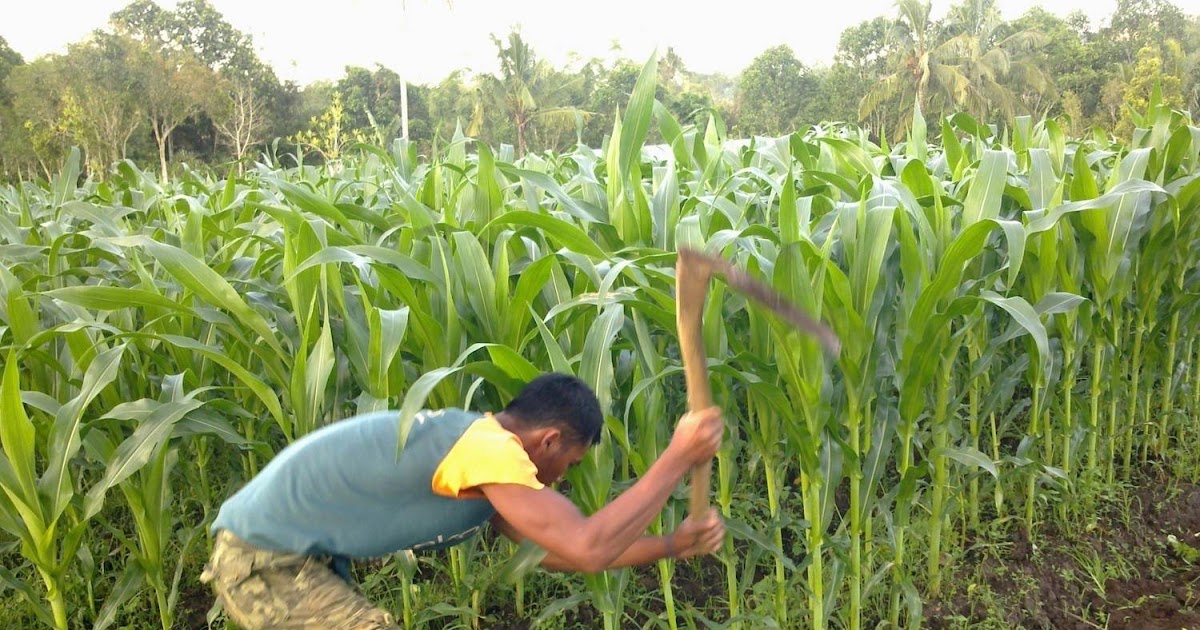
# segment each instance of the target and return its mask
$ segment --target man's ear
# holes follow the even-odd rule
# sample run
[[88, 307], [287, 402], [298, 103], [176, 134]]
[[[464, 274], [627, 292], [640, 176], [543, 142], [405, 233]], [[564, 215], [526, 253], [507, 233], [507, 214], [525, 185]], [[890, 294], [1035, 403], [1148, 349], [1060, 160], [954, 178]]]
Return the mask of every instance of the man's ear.
[[561, 429], [551, 426], [545, 428], [539, 440], [540, 447], [547, 452], [553, 452], [561, 443], [563, 438]]

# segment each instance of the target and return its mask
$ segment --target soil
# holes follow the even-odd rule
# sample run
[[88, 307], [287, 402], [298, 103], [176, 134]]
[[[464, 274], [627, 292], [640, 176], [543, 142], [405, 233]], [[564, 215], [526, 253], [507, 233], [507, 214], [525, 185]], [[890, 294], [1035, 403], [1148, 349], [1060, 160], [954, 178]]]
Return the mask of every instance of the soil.
[[1157, 478], [1142, 478], [1132, 493], [1127, 509], [1108, 510], [1091, 529], [1081, 525], [1070, 532], [1050, 525], [1037, 532], [1038, 539], [1032, 542], [1022, 529], [1013, 532], [1010, 545], [964, 557], [950, 582], [967, 590], [926, 605], [926, 626], [933, 628], [959, 628], [988, 623], [1005, 627], [1065, 630], [1104, 628], [1146, 630], [1200, 628], [1200, 562], [1183, 558], [1168, 541], [1169, 534], [1194, 548], [1200, 548], [1200, 485], [1171, 483]]

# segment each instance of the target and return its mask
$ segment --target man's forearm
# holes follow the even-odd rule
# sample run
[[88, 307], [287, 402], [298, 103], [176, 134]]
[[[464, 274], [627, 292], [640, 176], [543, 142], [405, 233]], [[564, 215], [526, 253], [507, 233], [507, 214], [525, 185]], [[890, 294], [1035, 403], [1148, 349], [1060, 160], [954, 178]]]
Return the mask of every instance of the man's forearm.
[[667, 499], [690, 467], [669, 448], [634, 485], [588, 519], [591, 532], [587, 539], [601, 546], [606, 552], [604, 565], [609, 566], [634, 544], [645, 531], [653, 519], [662, 509]]
[[[672, 557], [678, 550], [673, 548], [670, 542], [669, 536], [642, 536], [610, 563], [605, 569], [614, 569], [648, 564], [664, 558]], [[578, 571], [581, 569], [568, 561], [554, 554], [547, 554], [540, 565], [544, 568], [554, 571]]]

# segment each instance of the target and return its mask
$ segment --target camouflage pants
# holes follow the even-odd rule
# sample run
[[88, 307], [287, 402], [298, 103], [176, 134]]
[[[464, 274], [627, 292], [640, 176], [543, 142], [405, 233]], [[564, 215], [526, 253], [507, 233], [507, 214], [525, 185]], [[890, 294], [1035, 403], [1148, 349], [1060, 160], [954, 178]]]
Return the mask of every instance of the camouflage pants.
[[212, 555], [200, 578], [202, 582], [210, 583], [230, 619], [246, 630], [274, 629], [281, 630], [398, 630], [392, 615], [374, 605], [330, 569], [329, 558], [264, 550], [248, 543], [221, 529], [217, 534]]

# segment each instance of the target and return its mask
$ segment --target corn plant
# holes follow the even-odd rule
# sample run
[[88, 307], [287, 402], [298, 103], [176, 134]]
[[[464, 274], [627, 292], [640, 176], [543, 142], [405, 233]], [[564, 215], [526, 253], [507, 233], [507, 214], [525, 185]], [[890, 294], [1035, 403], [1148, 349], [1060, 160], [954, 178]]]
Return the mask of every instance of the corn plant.
[[[170, 626], [219, 503], [291, 440], [356, 413], [395, 408], [402, 437], [418, 409], [443, 405], [494, 411], [544, 369], [577, 374], [596, 389], [606, 413], [602, 442], [570, 476], [570, 492], [586, 512], [598, 509], [660, 455], [685, 404], [675, 322], [674, 251], [683, 244], [708, 248], [767, 281], [837, 329], [844, 348], [835, 358], [715, 281], [705, 305], [704, 334], [715, 393], [730, 426], [716, 463], [715, 500], [731, 535], [719, 557], [722, 598], [689, 602], [676, 562], [659, 562], [647, 586], [629, 569], [580, 578], [525, 574], [534, 550], [488, 543], [395, 559], [365, 585], [374, 595], [395, 596], [404, 626], [488, 625], [493, 596], [511, 578], [517, 614], [535, 624], [590, 605], [605, 626], [917, 627], [926, 597], [940, 591], [966, 539], [995, 535], [990, 518], [1018, 524], [1033, 536], [1047, 519], [1095, 518], [1096, 497], [1143, 462], [1193, 453], [1191, 417], [1200, 411], [1200, 347], [1195, 337], [1200, 187], [1200, 134], [1187, 114], [1152, 101], [1129, 145], [1098, 134], [1069, 139], [1058, 121], [1021, 118], [993, 127], [962, 113], [928, 122], [918, 109], [902, 141], [892, 146], [851, 125], [819, 124], [776, 138], [731, 139], [715, 113], [701, 126], [683, 125], [654, 97], [657, 62], [650, 58], [604, 146], [518, 156], [511, 146], [488, 147], [459, 132], [423, 157], [408, 142], [354, 145], [328, 164], [269, 145], [253, 169], [185, 169], [168, 184], [124, 161], [82, 182], [77, 151], [50, 180], [0, 187], [0, 489], [0, 541], [19, 561], [0, 576], [29, 615], [50, 627]], [[686, 514], [674, 499], [651, 530], [669, 532]], [[149, 601], [149, 610], [128, 612], [129, 601]]]

